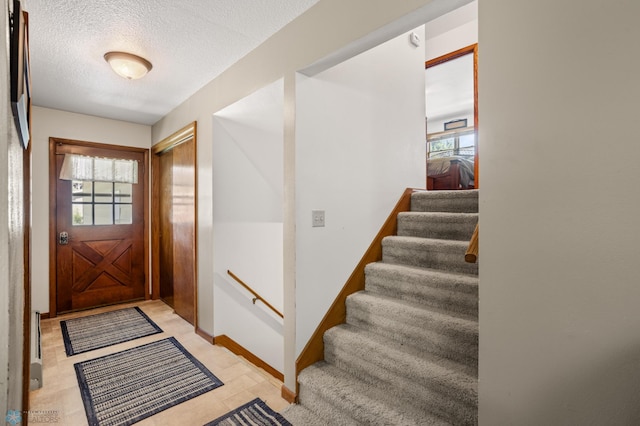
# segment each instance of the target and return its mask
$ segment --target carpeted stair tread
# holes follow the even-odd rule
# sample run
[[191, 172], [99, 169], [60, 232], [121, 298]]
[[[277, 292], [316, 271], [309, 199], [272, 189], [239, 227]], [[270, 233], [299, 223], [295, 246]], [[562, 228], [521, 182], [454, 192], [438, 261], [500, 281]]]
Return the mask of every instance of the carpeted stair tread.
[[280, 413], [286, 419], [294, 426], [327, 426], [326, 420], [322, 419], [302, 405], [298, 404], [292, 404]]
[[411, 211], [436, 212], [449, 212], [478, 213], [478, 190], [459, 190], [457, 191], [415, 191], [411, 196]]
[[395, 346], [379, 336], [359, 330], [355, 327], [344, 324], [328, 331], [325, 335], [325, 360], [370, 385], [380, 387], [388, 392], [386, 398], [397, 407], [409, 405], [408, 409], [418, 412], [430, 412], [454, 424], [475, 424], [477, 420], [477, 387], [475, 377], [477, 373], [468, 369], [465, 365], [452, 362], [445, 359], [422, 354], [416, 351], [403, 351], [403, 347]]
[[308, 367], [299, 374], [300, 392], [299, 398], [302, 404], [308, 407], [315, 414], [324, 419], [326, 425], [346, 426], [371, 425], [396, 425], [400, 426], [435, 425], [444, 425], [449, 424], [438, 417], [427, 412], [413, 410], [408, 406], [397, 406], [389, 396], [388, 389], [371, 385], [362, 381], [343, 370], [322, 361]]
[[365, 269], [366, 279], [366, 290], [372, 293], [380, 294], [411, 302], [420, 303], [424, 306], [428, 306], [473, 316], [477, 319], [478, 309], [478, 276], [447, 272], [424, 268], [380, 262], [376, 262], [367, 265]]
[[[469, 372], [467, 366], [442, 358], [427, 354], [421, 354], [416, 351], [405, 351], [403, 347], [392, 344], [386, 339], [374, 333], [362, 330], [348, 324], [344, 324], [327, 331], [324, 336], [325, 348], [325, 360], [347, 371], [360, 379], [373, 382], [380, 381], [384, 382], [385, 386], [403, 389], [413, 386], [416, 391], [412, 396], [436, 392], [449, 399], [454, 399], [471, 405], [477, 402], [477, 386], [474, 376], [475, 372]], [[364, 365], [359, 362], [351, 363], [345, 362], [345, 358], [363, 361], [370, 365]]]
[[400, 212], [397, 218], [397, 235], [402, 236], [407, 236], [464, 241], [469, 241], [472, 236], [473, 232], [478, 221], [478, 217], [477, 213], [424, 212]]
[[348, 297], [346, 302], [347, 310], [347, 323], [369, 330], [393, 340], [400, 344], [426, 351], [432, 354], [472, 365], [477, 364], [478, 324], [477, 320], [455, 316], [432, 309], [426, 309], [413, 303], [362, 291], [353, 294]]
[[437, 269], [477, 275], [479, 266], [475, 263], [468, 263], [464, 261], [464, 256], [468, 246], [468, 242], [463, 241], [445, 240], [426, 238], [402, 236], [389, 236], [382, 239], [383, 258], [383, 262]]

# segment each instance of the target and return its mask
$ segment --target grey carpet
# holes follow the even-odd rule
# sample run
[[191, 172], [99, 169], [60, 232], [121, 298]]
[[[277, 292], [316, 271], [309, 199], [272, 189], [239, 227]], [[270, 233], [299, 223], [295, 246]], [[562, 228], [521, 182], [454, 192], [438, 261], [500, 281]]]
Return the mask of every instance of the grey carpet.
[[123, 351], [86, 361], [74, 364], [89, 426], [105, 426], [130, 425], [159, 412], [221, 386], [222, 382], [188, 352], [175, 338], [171, 337]]
[[138, 307], [134, 307], [62, 321], [60, 323], [67, 356], [71, 356], [77, 354], [109, 346], [162, 332], [162, 329], [158, 326]]
[[477, 423], [478, 313], [478, 265], [464, 263], [464, 255], [477, 221], [478, 191], [425, 191], [412, 194], [411, 211], [398, 216], [398, 235], [385, 238], [382, 243], [383, 261], [367, 265], [365, 290], [347, 298], [347, 323], [327, 330], [324, 336], [324, 360], [305, 369], [299, 376], [299, 404], [288, 407], [282, 414], [294, 425], [473, 425]]

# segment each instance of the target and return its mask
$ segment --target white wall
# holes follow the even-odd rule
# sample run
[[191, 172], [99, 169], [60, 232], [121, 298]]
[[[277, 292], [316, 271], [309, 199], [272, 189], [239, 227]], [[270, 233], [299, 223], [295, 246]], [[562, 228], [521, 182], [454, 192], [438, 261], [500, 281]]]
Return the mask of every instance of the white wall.
[[478, 0], [474, 1], [441, 16], [429, 22], [425, 31], [425, 44], [426, 60], [430, 60], [443, 55], [457, 50], [464, 47], [477, 43], [478, 39]]
[[151, 139], [151, 127], [149, 126], [118, 121], [34, 106], [32, 110], [32, 198], [33, 202], [32, 225], [32, 309], [49, 313], [49, 156], [49, 138], [54, 137], [101, 143], [144, 148], [149, 148]]
[[[477, 43], [478, 39], [478, 17], [477, 13], [478, 1], [474, 1], [439, 17], [429, 22], [425, 29], [425, 55], [427, 61]], [[427, 94], [427, 117], [429, 117], [428, 133], [443, 131], [445, 122], [456, 119], [467, 119], [468, 125], [472, 126], [474, 122], [473, 99], [473, 86], [470, 87], [471, 93], [463, 98], [472, 100], [462, 105], [452, 113], [445, 116], [434, 118], [434, 114], [429, 112], [430, 99]], [[473, 75], [473, 62], [468, 70]], [[460, 93], [455, 88], [451, 88], [456, 93]], [[435, 71], [437, 67], [432, 67], [431, 72]], [[452, 99], [447, 99], [448, 103]]]
[[454, 120], [467, 119], [467, 126], [474, 126], [474, 54], [470, 53], [460, 57], [425, 69], [426, 101], [427, 133], [441, 132], [445, 130], [445, 123]]
[[[291, 389], [295, 389], [295, 266], [295, 73], [319, 61], [352, 56], [463, 5], [470, 0], [400, 0], [391, 2], [384, 0], [354, 0], [347, 2], [340, 0], [322, 0], [204, 87], [153, 126], [153, 143], [156, 143], [191, 121], [198, 120], [198, 182], [211, 182], [213, 173], [212, 134], [211, 120], [214, 113], [284, 76], [284, 155], [286, 159], [284, 173], [284, 284], [285, 384]], [[213, 214], [213, 199], [212, 186], [198, 185], [198, 323], [204, 331], [213, 332]]]
[[[450, 11], [470, 2], [467, 0], [417, 0], [398, 2], [383, 0], [322, 0], [200, 90], [153, 126], [152, 141], [156, 143], [191, 121], [198, 120], [198, 182], [211, 182], [213, 174], [212, 133], [211, 121], [214, 113], [261, 88], [284, 77], [284, 204], [284, 272], [285, 294], [284, 298], [285, 368], [285, 384], [291, 389], [295, 389], [295, 254], [295, 171], [293, 165], [295, 158], [295, 72], [337, 53], [341, 55], [354, 55]], [[213, 191], [211, 186], [199, 185], [198, 190], [198, 324], [204, 331], [213, 333], [213, 240]]]
[[213, 223], [215, 236], [213, 264], [214, 268], [214, 335], [227, 335], [273, 367], [282, 372], [284, 367], [283, 350], [284, 342], [282, 320], [259, 302], [252, 306], [252, 296], [226, 273], [229, 269], [282, 313], [283, 307], [283, 101], [284, 92], [283, 81], [280, 80], [215, 113], [213, 121], [213, 190], [214, 198]]
[[479, 373], [480, 425], [600, 424], [617, 425], [639, 424], [640, 419], [640, 310], [640, 277], [637, 252], [640, 230], [640, 191], [638, 185], [640, 146], [635, 132], [640, 94], [640, 58], [636, 53], [640, 36], [640, 2], [616, 0], [542, 1], [479, 1], [480, 47], [479, 74], [482, 154], [479, 161], [483, 176], [480, 197], [480, 219], [483, 231], [480, 240], [480, 368]]
[[[424, 49], [411, 44], [407, 33], [310, 78], [300, 74], [297, 83], [296, 136], [296, 221], [297, 225], [296, 258], [297, 321], [296, 354], [300, 352], [377, 233], [406, 187], [425, 187], [424, 100]], [[311, 210], [325, 210], [326, 227], [311, 227]], [[424, 40], [424, 26], [413, 30]]]

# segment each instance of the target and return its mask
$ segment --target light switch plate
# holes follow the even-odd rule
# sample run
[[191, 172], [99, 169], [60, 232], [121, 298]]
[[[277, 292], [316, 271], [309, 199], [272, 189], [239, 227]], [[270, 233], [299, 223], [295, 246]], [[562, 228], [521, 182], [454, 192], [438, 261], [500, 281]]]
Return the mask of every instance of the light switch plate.
[[324, 227], [325, 225], [325, 211], [323, 210], [313, 210], [312, 213], [312, 227]]

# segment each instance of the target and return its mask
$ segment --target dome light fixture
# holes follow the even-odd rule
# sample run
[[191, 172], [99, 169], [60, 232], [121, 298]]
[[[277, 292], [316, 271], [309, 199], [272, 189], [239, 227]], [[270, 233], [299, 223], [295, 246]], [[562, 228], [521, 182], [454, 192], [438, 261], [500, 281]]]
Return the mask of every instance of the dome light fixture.
[[130, 80], [142, 78], [144, 76], [152, 69], [152, 64], [144, 58], [130, 53], [114, 51], [104, 53], [104, 58], [115, 72], [122, 77]]

